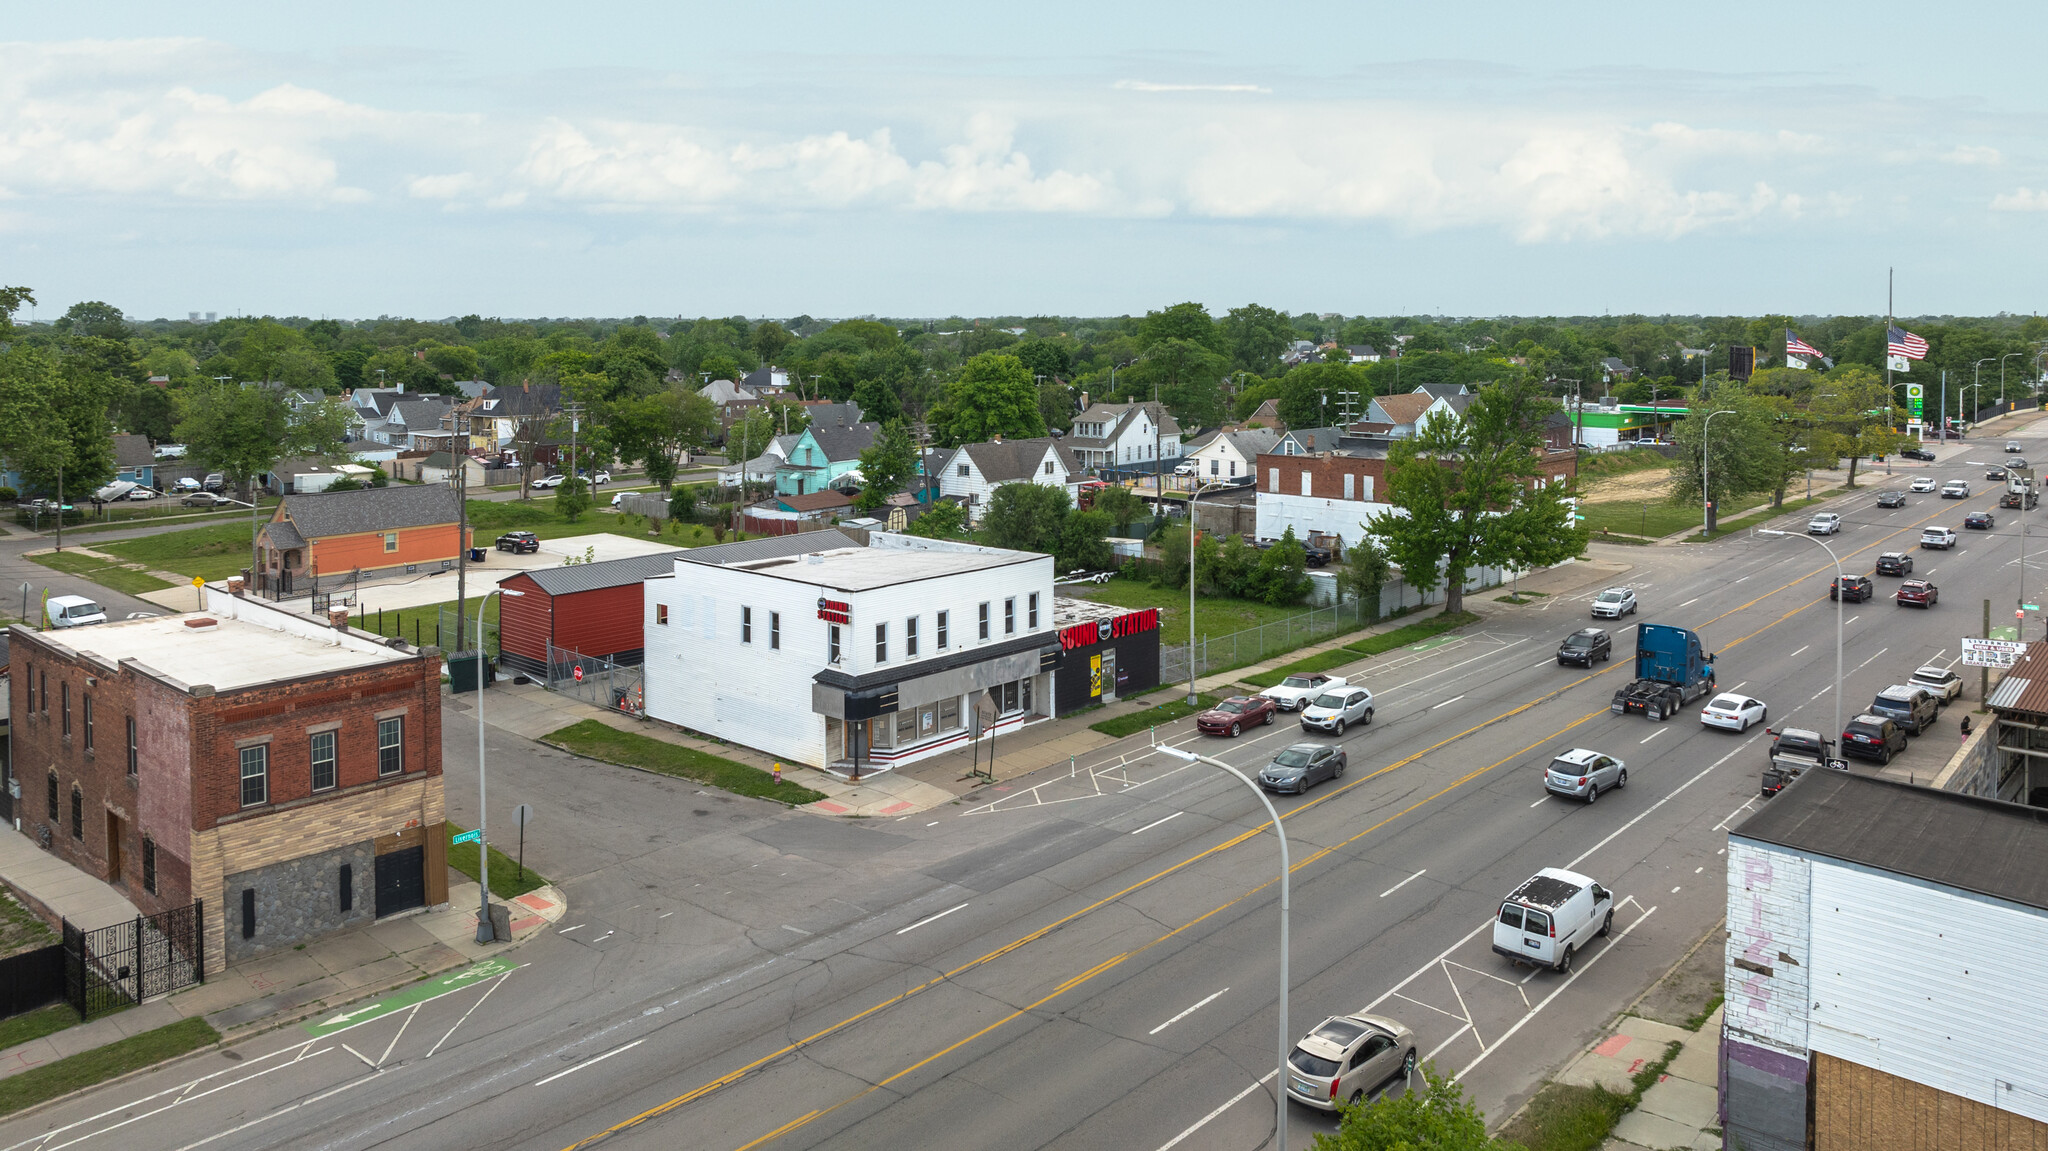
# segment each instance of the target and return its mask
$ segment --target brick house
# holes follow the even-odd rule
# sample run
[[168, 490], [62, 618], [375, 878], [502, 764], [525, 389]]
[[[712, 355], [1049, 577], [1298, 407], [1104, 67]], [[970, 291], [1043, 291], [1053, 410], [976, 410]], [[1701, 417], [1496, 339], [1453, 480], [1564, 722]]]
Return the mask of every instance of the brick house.
[[261, 581], [289, 593], [294, 584], [315, 575], [337, 576], [359, 569], [366, 575], [424, 568], [445, 569], [453, 567], [462, 546], [460, 496], [447, 485], [393, 485], [354, 491], [286, 495], [257, 537]]
[[21, 829], [73, 865], [119, 888], [147, 914], [204, 901], [206, 971], [394, 912], [447, 902], [438, 651], [407, 652], [342, 627], [330, 627], [208, 586], [203, 613], [124, 621], [56, 633], [12, 628], [9, 699], [15, 775], [22, 781]]
[[[1339, 449], [1306, 455], [1264, 454], [1257, 458], [1257, 536], [1262, 539], [1279, 538], [1290, 526], [1301, 539], [1314, 532], [1339, 536], [1347, 548], [1362, 537], [1363, 525], [1377, 515], [1396, 510], [1385, 498], [1386, 441], [1347, 437]], [[1541, 474], [1553, 483], [1570, 479], [1576, 454], [1568, 451], [1545, 451], [1538, 465]]]

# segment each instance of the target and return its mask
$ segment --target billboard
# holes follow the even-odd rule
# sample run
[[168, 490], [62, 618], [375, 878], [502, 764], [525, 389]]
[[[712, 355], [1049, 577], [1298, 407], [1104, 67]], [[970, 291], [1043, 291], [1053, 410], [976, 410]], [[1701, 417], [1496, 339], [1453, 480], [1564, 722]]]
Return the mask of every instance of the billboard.
[[1967, 666], [2009, 669], [2026, 649], [2027, 643], [2014, 641], [1965, 637], [1961, 640], [1962, 648], [1962, 663]]

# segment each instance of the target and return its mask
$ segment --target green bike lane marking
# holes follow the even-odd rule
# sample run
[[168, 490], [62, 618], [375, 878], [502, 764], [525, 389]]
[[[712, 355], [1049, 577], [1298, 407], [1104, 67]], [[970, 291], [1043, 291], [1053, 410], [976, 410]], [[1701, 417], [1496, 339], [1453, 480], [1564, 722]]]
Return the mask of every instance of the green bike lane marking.
[[477, 964], [466, 970], [417, 983], [372, 1003], [304, 1024], [303, 1029], [316, 1039], [467, 987], [478, 985], [489, 979], [506, 974], [524, 965], [503, 959], [490, 959]]
[[1415, 652], [1423, 652], [1455, 642], [1465, 637], [1446, 635], [1424, 640], [1414, 645], [1409, 646], [1407, 650]]

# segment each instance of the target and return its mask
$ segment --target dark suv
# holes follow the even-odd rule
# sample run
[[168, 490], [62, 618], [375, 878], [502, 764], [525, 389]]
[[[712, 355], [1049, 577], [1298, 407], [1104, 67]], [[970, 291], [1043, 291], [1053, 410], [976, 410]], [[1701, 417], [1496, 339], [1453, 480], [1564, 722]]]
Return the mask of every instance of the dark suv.
[[1894, 720], [1880, 716], [1867, 714], [1855, 717], [1844, 729], [1840, 746], [1843, 755], [1874, 761], [1882, 765], [1888, 764], [1893, 756], [1904, 751], [1907, 744], [1907, 734]]
[[1908, 685], [1894, 685], [1879, 693], [1871, 705], [1871, 713], [1892, 719], [1910, 735], [1919, 735], [1939, 719], [1940, 703], [1927, 689]]
[[1844, 602], [1859, 603], [1869, 601], [1874, 596], [1874, 585], [1869, 577], [1858, 575], [1841, 577], [1831, 582], [1830, 600], [1840, 599]]
[[1876, 560], [1876, 572], [1881, 575], [1903, 576], [1913, 572], [1913, 559], [1911, 555], [1899, 552], [1887, 552], [1879, 555]]
[[1585, 628], [1573, 633], [1566, 638], [1557, 651], [1557, 661], [1560, 665], [1573, 664], [1591, 667], [1594, 663], [1611, 658], [1611, 639], [1608, 632], [1599, 628]]
[[512, 531], [497, 537], [495, 544], [496, 550], [517, 554], [537, 552], [541, 543], [532, 531]]

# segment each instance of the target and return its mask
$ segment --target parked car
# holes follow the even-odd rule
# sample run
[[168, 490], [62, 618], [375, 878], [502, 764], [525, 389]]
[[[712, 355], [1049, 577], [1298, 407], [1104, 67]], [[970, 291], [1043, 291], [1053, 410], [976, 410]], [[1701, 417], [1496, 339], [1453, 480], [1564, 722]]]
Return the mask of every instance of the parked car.
[[211, 507], [227, 505], [233, 502], [226, 496], [207, 491], [201, 491], [184, 495], [180, 501], [182, 506], [193, 507]]
[[1910, 554], [1899, 552], [1884, 552], [1877, 557], [1875, 571], [1880, 575], [1901, 576], [1910, 574], [1913, 569], [1913, 559]]
[[90, 598], [74, 595], [51, 596], [46, 602], [52, 628], [61, 628], [102, 623], [106, 622], [105, 609]]
[[1859, 715], [1849, 722], [1842, 733], [1841, 750], [1843, 755], [1874, 761], [1882, 765], [1888, 764], [1893, 756], [1904, 751], [1907, 745], [1907, 737], [1899, 725], [1889, 718], [1873, 715]]
[[1936, 696], [1940, 703], [1944, 705], [1960, 697], [1964, 688], [1963, 679], [1952, 670], [1930, 665], [1917, 668], [1908, 679], [1908, 684], [1925, 689]]
[[1841, 528], [1841, 518], [1839, 514], [1827, 512], [1817, 514], [1812, 517], [1806, 530], [1809, 535], [1829, 535], [1838, 533]]
[[1330, 688], [1345, 686], [1347, 679], [1322, 673], [1288, 675], [1281, 683], [1266, 689], [1260, 694], [1274, 701], [1282, 711], [1296, 711]]
[[532, 531], [511, 531], [497, 537], [495, 544], [496, 550], [516, 554], [538, 552], [540, 543], [538, 538]]
[[1588, 749], [1576, 748], [1557, 755], [1546, 767], [1544, 781], [1546, 790], [1550, 793], [1580, 799], [1589, 804], [1595, 803], [1600, 791], [1625, 788], [1628, 776], [1624, 762], [1611, 756]]
[[1953, 547], [1957, 540], [1957, 533], [1952, 529], [1941, 526], [1932, 526], [1923, 529], [1919, 542], [1920, 548], [1945, 550]]
[[131, 490], [126, 497], [129, 501], [145, 501], [160, 498], [163, 493], [155, 489], [144, 487], [138, 487]]
[[593, 486], [598, 486], [610, 483], [612, 478], [611, 473], [607, 470], [600, 470], [590, 477], [590, 481]]
[[2011, 454], [2015, 454], [2020, 453], [2023, 449], [2022, 445], [2017, 441], [2007, 441], [2004, 446], [2004, 452]]
[[1577, 631], [1566, 637], [1556, 653], [1559, 665], [1574, 664], [1591, 667], [1594, 663], [1611, 659], [1612, 643], [1609, 633], [1604, 629], [1588, 627]]
[[1922, 476], [1914, 479], [1909, 485], [1910, 491], [1917, 493], [1925, 493], [1937, 491], [1937, 482], [1931, 477]]
[[203, 490], [200, 481], [191, 477], [181, 477], [174, 482], [171, 489], [183, 494]]
[[1881, 508], [1900, 508], [1906, 506], [1907, 498], [1905, 491], [1895, 489], [1881, 492], [1877, 499], [1877, 506]]
[[1300, 722], [1304, 730], [1318, 730], [1341, 736], [1348, 725], [1354, 723], [1369, 725], [1373, 717], [1372, 695], [1367, 689], [1352, 684], [1325, 692], [1300, 712]]
[[1412, 1031], [1388, 1017], [1360, 1013], [1326, 1019], [1311, 1030], [1289, 1055], [1287, 1094], [1296, 1101], [1321, 1110], [1334, 1111], [1348, 1105], [1358, 1104], [1390, 1084], [1411, 1082], [1416, 1068], [1416, 1045]]
[[1967, 514], [1964, 519], [1963, 525], [1966, 529], [1977, 530], [1990, 530], [1994, 528], [1995, 522], [1993, 514], [1988, 511], [1978, 511]]
[[1636, 595], [1631, 588], [1617, 587], [1604, 590], [1596, 595], [1591, 605], [1591, 614], [1593, 618], [1617, 618], [1637, 612]]
[[1931, 692], [1913, 685], [1894, 685], [1877, 694], [1870, 707], [1871, 714], [1884, 716], [1899, 724], [1909, 735], [1917, 736], [1939, 718], [1940, 703]]
[[1197, 730], [1205, 734], [1239, 736], [1245, 726], [1273, 723], [1278, 710], [1273, 701], [1262, 696], [1239, 696], [1226, 699], [1196, 717]]
[[216, 472], [207, 474], [202, 485], [203, 490], [216, 493], [224, 491], [226, 484], [225, 474]]
[[1941, 499], [1966, 499], [1972, 494], [1968, 481], [1957, 479], [1942, 483], [1939, 494]]
[[553, 473], [533, 481], [530, 486], [534, 488], [557, 488], [566, 480], [565, 474]]
[[1921, 448], [1907, 448], [1900, 451], [1900, 455], [1904, 458], [1932, 462], [1936, 457], [1933, 451]]
[[1816, 730], [1791, 728], [1773, 730], [1767, 728], [1767, 733], [1774, 737], [1769, 754], [1773, 757], [1784, 754], [1808, 757], [1824, 763], [1829, 757], [1828, 742]]
[[1841, 577], [1831, 581], [1829, 599], [1833, 601], [1838, 599], [1844, 602], [1864, 603], [1874, 596], [1874, 585], [1869, 577], [1857, 575]]
[[1327, 744], [1299, 743], [1282, 750], [1258, 775], [1258, 782], [1269, 791], [1300, 794], [1321, 780], [1341, 778], [1348, 764], [1348, 754], [1339, 746]]
[[1196, 474], [1198, 470], [1197, 465], [1192, 462], [1185, 462], [1175, 466], [1173, 474], [1177, 476], [1192, 476]]
[[1492, 950], [1516, 962], [1548, 966], [1561, 973], [1569, 972], [1576, 951], [1598, 937], [1605, 937], [1611, 932], [1615, 900], [1612, 893], [1585, 875], [1559, 869], [1544, 868], [1509, 894], [1500, 907], [1493, 928]]
[[1930, 609], [1938, 600], [1938, 589], [1930, 580], [1904, 580], [1895, 595], [1900, 606], [1912, 605]]
[[1759, 700], [1730, 693], [1724, 693], [1713, 698], [1701, 711], [1702, 725], [1744, 732], [1751, 724], [1767, 722], [1767, 707]]

